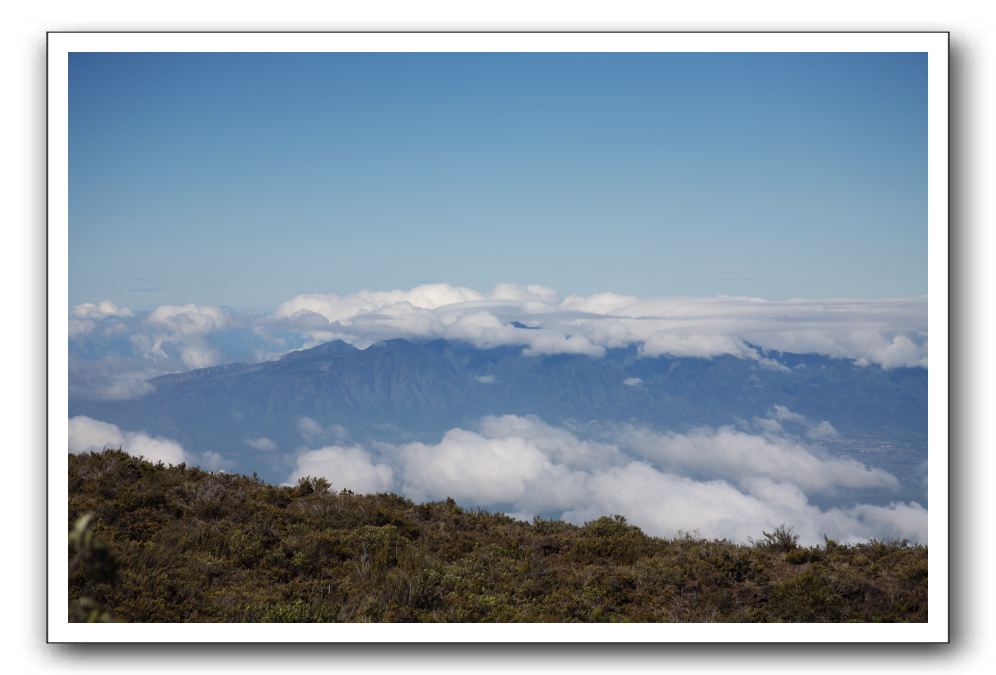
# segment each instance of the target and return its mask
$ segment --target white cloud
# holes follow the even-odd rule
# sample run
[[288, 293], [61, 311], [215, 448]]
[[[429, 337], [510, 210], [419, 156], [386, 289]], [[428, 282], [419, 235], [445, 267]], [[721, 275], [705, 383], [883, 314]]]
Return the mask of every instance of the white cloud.
[[[602, 292], [588, 296], [572, 295], [562, 299], [554, 290], [535, 285], [499, 284], [489, 294], [442, 283], [402, 290], [341, 295], [336, 293], [299, 295], [280, 305], [273, 315], [286, 326], [300, 322], [301, 330], [324, 331], [361, 345], [387, 337], [440, 337], [466, 340], [481, 346], [522, 344], [530, 354], [581, 353], [599, 356], [607, 349], [635, 343], [646, 357], [663, 355], [701, 357], [728, 355], [754, 359], [767, 368], [788, 372], [787, 367], [759, 353], [754, 346], [781, 351], [823, 354], [878, 364], [884, 367], [926, 366], [926, 298], [871, 300], [794, 300], [774, 301], [745, 297], [673, 298], [642, 298]], [[510, 325], [515, 320], [538, 328], [523, 331]], [[326, 325], [316, 324], [316, 316], [326, 319]]]
[[755, 354], [740, 338], [722, 333], [712, 334], [702, 332], [694, 333], [690, 332], [659, 330], [650, 335], [642, 344], [639, 352], [645, 356], [659, 356], [666, 355], [682, 357], [694, 357], [705, 358], [726, 354], [747, 358]]
[[807, 429], [806, 434], [807, 437], [814, 440], [826, 440], [839, 437], [839, 434], [830, 422], [825, 420]]
[[536, 284], [523, 285], [511, 283], [501, 283], [496, 286], [489, 295], [490, 299], [511, 301], [525, 303], [540, 303], [544, 305], [556, 304], [559, 300], [559, 295], [556, 290]]
[[152, 437], [141, 431], [123, 431], [115, 425], [83, 416], [77, 416], [69, 419], [68, 449], [71, 454], [89, 451], [98, 451], [109, 448], [120, 449], [132, 455], [142, 457], [153, 462], [161, 461], [168, 464], [180, 464], [188, 461], [187, 454], [179, 443], [173, 440], [160, 437]]
[[779, 404], [774, 404], [769, 415], [780, 422], [789, 422], [799, 424], [807, 424], [808, 421], [806, 417], [792, 411], [787, 407]]
[[753, 420], [755, 426], [767, 432], [777, 434], [786, 434], [785, 426], [795, 430], [811, 440], [822, 441], [838, 438], [839, 434], [829, 421], [815, 422], [804, 416], [794, 412], [784, 406], [775, 404], [769, 412], [766, 418]]
[[297, 428], [300, 435], [307, 443], [313, 443], [323, 440], [332, 440], [341, 441], [347, 438], [348, 434], [346, 430], [342, 425], [334, 424], [325, 427], [310, 417], [303, 416], [298, 419]]
[[484, 299], [484, 295], [473, 289], [440, 283], [417, 286], [409, 290], [371, 291], [364, 290], [354, 294], [322, 293], [301, 294], [279, 305], [273, 315], [278, 318], [288, 318], [303, 312], [311, 313], [323, 316], [329, 321], [338, 321], [351, 318], [359, 314], [398, 305], [406, 305], [412, 308], [432, 310], [449, 305]]
[[208, 334], [225, 329], [230, 326], [230, 319], [225, 311], [217, 307], [192, 304], [185, 305], [163, 305], [152, 311], [145, 320], [147, 324], [164, 330], [165, 334], [159, 334], [154, 337], [147, 353], [166, 359], [163, 343], [172, 343], [179, 349], [180, 357], [185, 365], [192, 369], [208, 367], [224, 361], [221, 352], [205, 339]]
[[68, 449], [70, 453], [75, 454], [92, 450], [102, 450], [108, 448], [123, 449], [124, 443], [124, 436], [120, 429], [115, 425], [97, 420], [84, 416], [77, 416], [69, 419]]
[[273, 451], [277, 449], [276, 443], [272, 440], [266, 437], [256, 437], [258, 438], [247, 439], [246, 444], [251, 448], [262, 451]]
[[[218, 307], [193, 304], [160, 306], [145, 314], [106, 302], [76, 305], [70, 315], [70, 363], [74, 373], [73, 391], [97, 398], [124, 398], [147, 393], [146, 378], [239, 360], [258, 360], [339, 338], [362, 348], [382, 340], [395, 338], [460, 340], [482, 347], [522, 346], [526, 355], [579, 354], [599, 358], [610, 348], [636, 346], [643, 357], [671, 356], [708, 358], [726, 355], [750, 359], [767, 370], [790, 372], [772, 351], [821, 354], [889, 368], [927, 365], [927, 298], [868, 300], [768, 300], [741, 297], [675, 298], [645, 298], [607, 293], [562, 298], [556, 291], [542, 286], [505, 283], [487, 292], [445, 284], [429, 284], [403, 290], [300, 294], [280, 304], [272, 314], [243, 314]], [[112, 369], [87, 366], [110, 356], [120, 363]]]
[[871, 469], [856, 460], [844, 457], [822, 457], [788, 437], [748, 434], [730, 427], [700, 429], [687, 433], [660, 433], [633, 427], [626, 427], [617, 439], [657, 466], [682, 472], [691, 472], [736, 483], [758, 477], [792, 483], [806, 493], [828, 493], [840, 488], [893, 490], [899, 487], [898, 479], [881, 469]]
[[192, 304], [184, 305], [162, 305], [151, 312], [146, 320], [151, 324], [156, 324], [167, 326], [179, 334], [198, 335], [222, 329], [229, 323], [224, 311], [217, 307]]
[[[783, 523], [793, 526], [807, 545], [820, 542], [824, 534], [842, 542], [895, 538], [926, 542], [926, 510], [916, 503], [895, 503], [885, 506], [862, 504], [822, 509], [810, 502], [808, 495], [842, 488], [880, 492], [895, 487], [895, 477], [847, 458], [823, 456], [778, 430], [778, 436], [749, 434], [729, 428], [699, 430], [688, 434], [659, 434], [629, 426], [610, 429], [606, 440], [585, 440], [571, 431], [546, 424], [536, 418], [509, 415], [483, 418], [476, 429], [451, 429], [436, 443], [410, 443], [397, 446], [382, 445], [376, 455], [360, 447], [329, 447], [300, 453], [290, 481], [305, 475], [323, 475], [335, 485], [363, 492], [396, 491], [418, 501], [452, 497], [465, 504], [498, 509], [524, 517], [541, 514], [580, 523], [602, 515], [620, 513], [653, 535], [672, 536], [681, 530], [743, 542]], [[789, 419], [796, 414], [786, 409], [766, 419], [777, 422], [776, 415]]]
[[108, 300], [97, 303], [83, 303], [72, 308], [70, 312], [69, 329], [70, 338], [88, 334], [104, 319], [132, 316], [132, 311], [125, 307], [120, 307]]
[[497, 381], [495, 375], [483, 375], [475, 378], [477, 382], [484, 384], [491, 384]]
[[635, 387], [640, 386], [643, 382], [642, 378], [636, 377], [630, 377], [623, 380], [623, 384], [628, 386]]
[[605, 352], [605, 347], [595, 344], [587, 338], [581, 335], [568, 335], [564, 336], [552, 333], [545, 331], [537, 331], [526, 340], [526, 348], [523, 353], [530, 355], [553, 354], [579, 354], [597, 357], [603, 356]]
[[450, 496], [465, 501], [517, 504], [529, 497], [530, 487], [540, 480], [549, 484], [556, 469], [547, 456], [530, 440], [518, 437], [486, 438], [474, 432], [461, 429], [453, 429], [445, 434], [437, 445], [414, 443], [400, 447], [401, 461], [405, 483], [402, 491], [418, 500], [443, 496]]
[[375, 463], [368, 454], [358, 447], [327, 446], [320, 449], [303, 452], [298, 455], [296, 467], [288, 481], [295, 484], [299, 478], [307, 476], [326, 477], [335, 489], [348, 489], [362, 493], [376, 493], [390, 490], [394, 482], [392, 469], [388, 465]]
[[73, 317], [81, 319], [99, 319], [109, 317], [123, 317], [132, 315], [132, 311], [125, 307], [119, 307], [110, 301], [106, 300], [99, 303], [84, 303], [73, 307], [71, 314]]

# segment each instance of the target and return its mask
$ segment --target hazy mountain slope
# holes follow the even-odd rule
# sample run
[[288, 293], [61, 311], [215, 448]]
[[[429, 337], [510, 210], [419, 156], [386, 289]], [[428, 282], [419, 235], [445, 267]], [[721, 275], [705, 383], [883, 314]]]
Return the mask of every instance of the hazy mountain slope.
[[451, 428], [473, 424], [484, 414], [538, 415], [547, 422], [629, 421], [662, 429], [685, 429], [704, 425], [717, 426], [762, 416], [778, 404], [815, 420], [827, 420], [845, 437], [895, 440], [925, 447], [927, 371], [919, 368], [886, 370], [822, 356], [769, 353], [781, 368], [729, 356], [710, 359], [661, 357], [641, 358], [635, 348], [610, 350], [602, 359], [579, 355], [530, 356], [517, 347], [486, 349], [440, 340], [421, 343], [396, 339], [361, 350], [343, 342], [332, 342], [266, 363], [229, 365], [156, 378], [155, 391], [141, 398], [122, 401], [72, 400], [69, 412], [172, 438], [195, 452], [216, 451], [238, 458], [241, 470], [256, 470], [246, 439], [264, 436], [286, 452], [305, 444], [298, 422], [306, 416], [328, 430], [323, 442], [432, 438]]

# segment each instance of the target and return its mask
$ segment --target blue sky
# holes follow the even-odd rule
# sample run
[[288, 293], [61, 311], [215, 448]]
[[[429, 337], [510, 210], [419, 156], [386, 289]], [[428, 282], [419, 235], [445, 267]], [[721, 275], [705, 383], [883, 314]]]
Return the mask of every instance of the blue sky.
[[910, 54], [73, 54], [70, 58], [70, 303], [112, 300], [134, 308], [192, 302], [266, 311], [299, 292], [402, 288], [437, 281], [486, 289], [501, 281], [545, 284], [568, 294], [609, 290], [643, 296], [734, 294], [772, 298], [908, 296], [926, 294], [927, 196], [926, 55]]

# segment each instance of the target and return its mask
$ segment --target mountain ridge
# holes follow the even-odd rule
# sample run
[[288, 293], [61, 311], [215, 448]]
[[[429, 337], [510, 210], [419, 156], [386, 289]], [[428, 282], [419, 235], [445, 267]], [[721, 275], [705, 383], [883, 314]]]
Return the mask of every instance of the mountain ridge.
[[336, 340], [259, 363], [235, 363], [152, 379], [153, 391], [140, 398], [122, 401], [70, 400], [70, 416], [81, 415], [172, 439], [197, 452], [215, 451], [237, 458], [237, 467], [248, 471], [259, 458], [244, 445], [247, 438], [267, 437], [286, 452], [305, 444], [297, 424], [306, 417], [325, 429], [337, 425], [351, 442], [434, 439], [451, 428], [472, 426], [484, 415], [534, 415], [553, 425], [573, 420], [635, 423], [667, 431], [725, 425], [766, 415], [776, 404], [818, 421], [827, 420], [844, 436], [926, 440], [926, 369], [886, 369], [818, 355], [764, 352], [781, 365], [775, 370], [758, 361], [731, 356], [700, 358], [641, 355], [635, 346], [610, 349], [601, 357], [576, 354], [530, 355], [519, 345], [484, 349], [456, 341], [394, 339], [361, 348]]

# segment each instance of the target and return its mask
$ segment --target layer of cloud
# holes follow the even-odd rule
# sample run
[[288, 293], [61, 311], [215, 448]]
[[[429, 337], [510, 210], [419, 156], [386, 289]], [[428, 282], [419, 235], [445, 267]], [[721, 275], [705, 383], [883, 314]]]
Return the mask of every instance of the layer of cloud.
[[273, 451], [277, 449], [277, 444], [272, 440], [266, 437], [256, 437], [258, 438], [247, 439], [246, 444], [250, 447], [256, 450], [268, 452]]
[[393, 336], [436, 337], [466, 340], [481, 346], [524, 345], [533, 353], [584, 353], [598, 356], [607, 348], [637, 344], [646, 356], [664, 355], [702, 357], [725, 355], [764, 359], [756, 348], [803, 353], [813, 352], [891, 367], [927, 365], [926, 298], [874, 300], [794, 300], [776, 301], [739, 297], [683, 298], [640, 298], [609, 293], [561, 298], [555, 290], [535, 285], [500, 284], [489, 293], [443, 284], [433, 284], [404, 291], [312, 294], [299, 295], [281, 304], [269, 319], [284, 327], [296, 326], [320, 339], [341, 338], [361, 345]]
[[869, 468], [854, 459], [843, 457], [823, 457], [792, 439], [781, 436], [755, 435], [729, 427], [696, 430], [685, 434], [666, 433], [662, 434], [631, 427], [620, 433], [619, 440], [657, 466], [689, 471], [734, 482], [761, 477], [783, 482], [791, 482], [808, 494], [832, 492], [837, 489], [874, 489], [897, 490], [900, 484], [895, 477], [882, 470]]
[[[396, 491], [418, 501], [452, 497], [464, 504], [498, 509], [524, 517], [543, 515], [580, 523], [607, 514], [622, 514], [652, 534], [671, 537], [679, 531], [696, 531], [703, 536], [745, 541], [784, 522], [796, 528], [805, 543], [818, 543], [824, 535], [844, 542], [898, 538], [926, 542], [926, 511], [920, 504], [896, 502], [884, 506], [860, 503], [822, 509], [811, 502], [811, 496], [842, 490], [887, 493], [899, 486], [894, 476], [848, 458], [828, 456], [804, 445], [804, 435], [762, 429], [754, 420], [754, 433], [732, 428], [702, 429], [686, 434], [662, 434], [630, 426], [615, 427], [585, 438], [574, 432], [546, 424], [536, 418], [509, 415], [483, 418], [475, 429], [450, 429], [437, 443], [412, 443], [374, 448], [331, 446], [300, 452], [291, 482], [304, 475], [322, 475], [336, 487], [362, 492]], [[804, 429], [819, 426], [802, 418]]]
[[[73, 454], [91, 451], [99, 451], [109, 448], [120, 449], [132, 455], [145, 458], [150, 461], [177, 464], [188, 462], [189, 458], [183, 447], [176, 441], [160, 437], [153, 437], [141, 431], [123, 431], [116, 425], [83, 416], [77, 416], [69, 419], [68, 451]], [[207, 463], [212, 464], [222, 461], [221, 455], [206, 458]], [[208, 453], [214, 456], [218, 453]]]
[[643, 298], [607, 293], [561, 297], [557, 291], [542, 286], [505, 283], [487, 292], [445, 284], [429, 284], [403, 290], [300, 294], [283, 302], [271, 314], [248, 314], [206, 305], [166, 305], [141, 313], [107, 302], [82, 304], [72, 308], [70, 320], [71, 393], [98, 398], [124, 398], [148, 393], [144, 383], [153, 376], [236, 361], [259, 361], [338, 338], [363, 348], [381, 340], [402, 337], [417, 339], [443, 338], [468, 342], [481, 347], [520, 346], [530, 355], [568, 353], [601, 357], [606, 349], [635, 345], [643, 357], [674, 356], [706, 358], [727, 355], [750, 359], [771, 370], [788, 370], [768, 350], [826, 355], [889, 368], [927, 365], [927, 298], [871, 300], [768, 300], [740, 297], [682, 298]]

